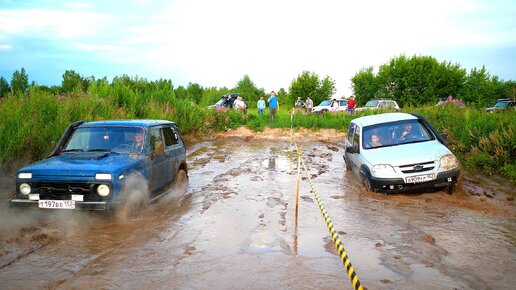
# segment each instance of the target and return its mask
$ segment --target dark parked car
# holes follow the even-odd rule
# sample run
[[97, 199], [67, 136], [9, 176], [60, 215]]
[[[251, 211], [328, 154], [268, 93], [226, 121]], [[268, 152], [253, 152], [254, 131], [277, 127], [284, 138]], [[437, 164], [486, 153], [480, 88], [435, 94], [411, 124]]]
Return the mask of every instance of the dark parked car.
[[145, 204], [174, 189], [185, 191], [187, 182], [187, 169], [185, 144], [175, 123], [161, 120], [116, 120], [114, 121], [76, 122], [68, 127], [49, 157], [16, 171], [16, 195], [11, 201], [11, 206], [23, 206], [56, 209], [110, 209], [135, 205], [131, 203]]
[[502, 111], [500, 110], [512, 109], [516, 108], [516, 100], [512, 99], [499, 99], [495, 104], [493, 107], [486, 108], [486, 111], [490, 113], [497, 112]]
[[219, 101], [218, 101], [213, 105], [208, 106], [208, 108], [213, 109], [213, 108], [219, 111], [225, 111], [233, 108], [233, 104], [240, 94], [233, 93], [231, 94], [227, 94], [223, 95]]

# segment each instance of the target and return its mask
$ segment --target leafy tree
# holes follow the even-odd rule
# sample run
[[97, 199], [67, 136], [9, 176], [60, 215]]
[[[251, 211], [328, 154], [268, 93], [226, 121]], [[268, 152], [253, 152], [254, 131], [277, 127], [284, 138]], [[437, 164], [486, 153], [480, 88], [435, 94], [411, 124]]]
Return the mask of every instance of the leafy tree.
[[378, 74], [375, 76], [372, 72], [372, 68], [363, 69], [352, 78], [352, 86], [359, 102], [363, 103], [375, 97], [384, 98], [390, 98], [396, 100], [401, 106], [410, 105], [418, 105], [428, 103], [435, 103], [440, 99], [447, 97], [449, 95], [457, 96], [463, 87], [466, 73], [458, 64], [452, 64], [448, 62], [439, 63], [435, 58], [428, 56], [414, 56], [410, 58], [403, 55], [392, 59], [386, 64], [380, 66]]
[[290, 86], [289, 91], [289, 95], [287, 101], [289, 106], [293, 106], [298, 97], [301, 97], [304, 101], [309, 95], [316, 105], [326, 99], [332, 98], [336, 90], [334, 81], [329, 77], [327, 75], [324, 79], [320, 80], [318, 75], [313, 72], [303, 71], [297, 78], [293, 80]]
[[226, 87], [219, 88], [215, 87], [209, 87], [211, 88], [206, 88], [203, 90], [203, 94], [202, 98], [200, 102], [200, 105], [205, 106], [211, 105], [215, 103], [220, 99], [222, 95], [227, 94], [231, 92], [231, 90]]
[[175, 90], [175, 94], [177, 98], [184, 99], [188, 98], [187, 97], [187, 93], [185, 87], [181, 86], [178, 86]]
[[277, 97], [281, 100], [286, 100], [288, 96], [288, 94], [285, 90], [284, 88], [280, 88], [276, 93], [277, 93]]
[[6, 97], [10, 90], [9, 84], [6, 79], [2, 76], [1, 78], [0, 76], [0, 98], [5, 97]]
[[461, 91], [460, 96], [466, 103], [474, 103], [478, 106], [485, 107], [494, 104], [497, 99], [507, 97], [506, 88], [498, 79], [498, 77], [491, 77], [483, 65], [481, 69], [474, 68], [470, 72], [466, 79], [463, 90]]
[[186, 97], [191, 100], [193, 101], [197, 104], [199, 104], [203, 94], [203, 87], [201, 86], [197, 83], [189, 83], [186, 89]]
[[378, 91], [377, 81], [375, 76], [373, 73], [373, 67], [368, 67], [370, 68], [365, 68], [361, 69], [358, 73], [353, 76], [351, 80], [352, 82], [352, 88], [354, 92], [356, 102], [359, 104], [365, 104], [369, 100], [375, 98]]
[[234, 89], [234, 92], [239, 93], [246, 102], [248, 107], [252, 108], [256, 107], [256, 104], [260, 96], [264, 96], [265, 92], [263, 88], [258, 89], [254, 83], [247, 74], [239, 80]]
[[28, 92], [29, 85], [28, 76], [26, 73], [24, 68], [22, 66], [21, 71], [15, 71], [13, 74], [11, 81], [11, 91], [16, 94], [20, 93], [24, 94]]
[[503, 94], [504, 98], [507, 98], [516, 99], [516, 82], [514, 81], [506, 81], [508, 82], [504, 82], [502, 86]]
[[129, 88], [134, 92], [138, 92], [142, 93], [146, 92], [146, 91], [156, 87], [156, 84], [152, 85], [151, 86], [147, 80], [147, 79], [137, 76], [132, 77], [125, 74], [121, 75], [123, 76], [118, 76], [113, 78], [113, 80], [112, 85], [116, 84], [125, 86], [125, 87]]
[[81, 75], [72, 70], [66, 70], [64, 74], [61, 76], [63, 77], [62, 84], [62, 92], [67, 93], [69, 93], [75, 90], [82, 91], [80, 92], [86, 91], [88, 83], [88, 81], [84, 79]]
[[158, 91], [173, 91], [174, 89], [173, 83], [172, 80], [168, 79], [160, 79], [156, 81], [153, 81], [149, 83], [144, 79], [141, 79], [140, 84], [141, 82], [141, 86], [145, 88], [145, 90]]

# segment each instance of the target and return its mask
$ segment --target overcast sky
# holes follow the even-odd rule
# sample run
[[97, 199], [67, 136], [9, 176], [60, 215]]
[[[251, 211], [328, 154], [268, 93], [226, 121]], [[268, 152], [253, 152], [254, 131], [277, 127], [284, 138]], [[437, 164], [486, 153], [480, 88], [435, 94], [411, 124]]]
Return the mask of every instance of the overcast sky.
[[329, 76], [337, 83], [337, 96], [348, 96], [352, 93], [350, 80], [361, 68], [373, 66], [377, 70], [379, 66], [403, 54], [433, 56], [440, 62], [447, 61], [458, 64], [467, 70], [484, 65], [488, 71], [504, 80], [516, 80], [516, 0], [439, 0], [423, 1], [405, 0], [371, 1], [321, 0], [316, 1], [246, 0], [199, 0], [51, 1], [13, 1], [0, 0], [0, 74], [10, 82], [13, 72], [25, 68], [30, 80], [42, 85], [61, 85], [63, 72], [70, 69], [84, 76], [106, 77], [111, 81], [114, 76], [126, 75], [143, 77], [149, 80], [171, 79], [175, 86], [198, 82], [201, 86], [233, 87], [246, 73], [260, 87], [268, 91], [289, 87], [292, 80], [305, 70], [317, 73], [320, 77]]

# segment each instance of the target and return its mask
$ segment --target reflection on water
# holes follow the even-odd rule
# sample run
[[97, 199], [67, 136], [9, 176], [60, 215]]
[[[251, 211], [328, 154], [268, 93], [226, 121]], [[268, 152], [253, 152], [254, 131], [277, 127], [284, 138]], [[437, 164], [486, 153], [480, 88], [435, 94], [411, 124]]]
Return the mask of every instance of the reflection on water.
[[277, 170], [276, 165], [276, 158], [274, 157], [269, 157], [268, 162], [268, 169], [271, 170], [275, 171]]

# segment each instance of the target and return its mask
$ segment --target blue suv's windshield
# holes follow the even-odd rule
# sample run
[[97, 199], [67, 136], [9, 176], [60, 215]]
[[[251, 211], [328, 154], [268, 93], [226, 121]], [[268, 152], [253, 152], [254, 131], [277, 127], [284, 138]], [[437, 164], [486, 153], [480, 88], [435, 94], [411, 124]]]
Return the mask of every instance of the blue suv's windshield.
[[143, 129], [139, 127], [107, 127], [85, 127], [77, 128], [68, 139], [61, 153], [67, 152], [88, 151], [105, 151], [117, 153], [138, 153], [142, 151], [144, 141], [143, 137]]
[[409, 143], [428, 141], [434, 139], [434, 137], [426, 127], [416, 120], [406, 120], [402, 121], [392, 122], [363, 127], [363, 138], [362, 143], [364, 149], [370, 149]]

